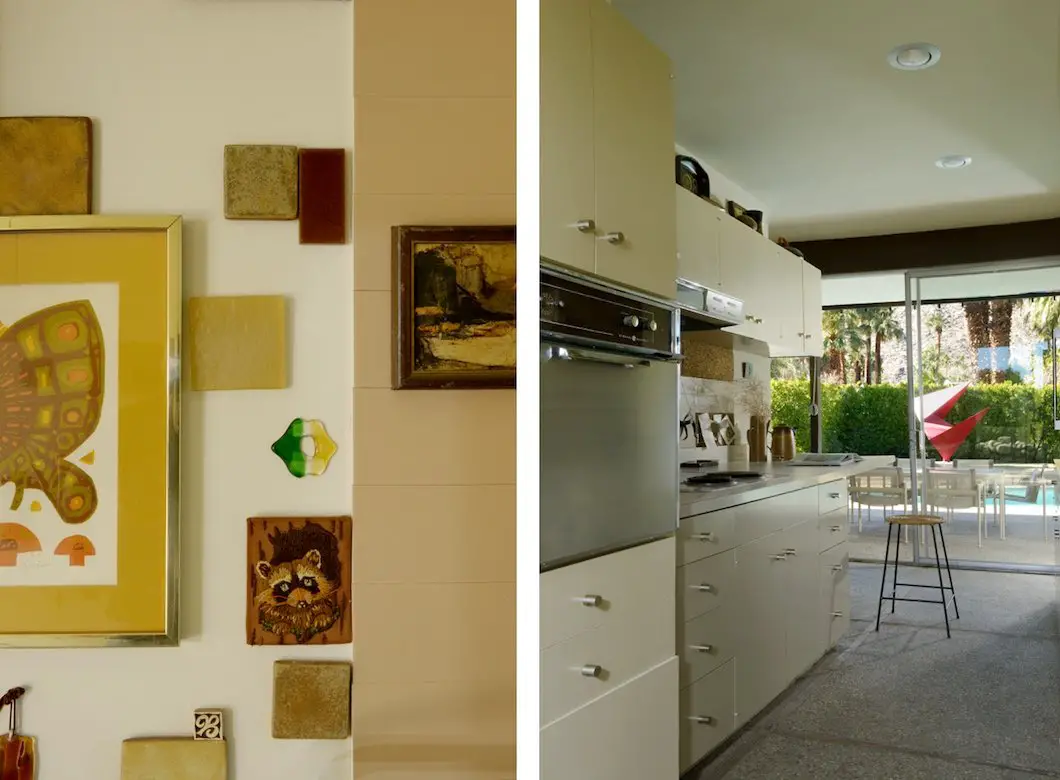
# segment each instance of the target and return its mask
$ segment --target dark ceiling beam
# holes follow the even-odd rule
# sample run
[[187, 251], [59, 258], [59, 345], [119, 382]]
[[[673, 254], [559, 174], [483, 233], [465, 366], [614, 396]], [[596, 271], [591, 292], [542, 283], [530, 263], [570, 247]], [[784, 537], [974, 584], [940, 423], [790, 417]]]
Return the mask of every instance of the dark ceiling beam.
[[820, 240], [793, 243], [804, 255], [807, 261], [821, 270], [823, 275], [880, 272], [973, 263], [998, 263], [1060, 255], [1060, 218], [1027, 222], [875, 236]]

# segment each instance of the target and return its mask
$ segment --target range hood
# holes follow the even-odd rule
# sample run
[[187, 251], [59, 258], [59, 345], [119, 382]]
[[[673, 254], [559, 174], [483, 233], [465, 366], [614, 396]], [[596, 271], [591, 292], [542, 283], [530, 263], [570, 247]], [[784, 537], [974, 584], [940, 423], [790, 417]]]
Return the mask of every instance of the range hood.
[[732, 296], [683, 278], [678, 278], [676, 282], [678, 309], [681, 319], [682, 331], [714, 330], [743, 324], [743, 301]]

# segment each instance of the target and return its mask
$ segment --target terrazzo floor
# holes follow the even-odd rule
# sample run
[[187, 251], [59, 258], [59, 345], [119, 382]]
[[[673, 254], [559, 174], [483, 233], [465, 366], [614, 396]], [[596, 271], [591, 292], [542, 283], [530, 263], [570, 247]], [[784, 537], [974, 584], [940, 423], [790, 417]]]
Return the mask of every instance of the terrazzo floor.
[[[1023, 780], [1060, 777], [1060, 581], [1048, 576], [953, 571], [961, 618], [952, 622], [952, 638], [946, 639], [941, 606], [899, 602], [896, 615], [889, 615], [886, 603], [880, 633], [874, 631], [881, 572], [879, 565], [851, 564], [852, 625], [842, 642], [709, 764], [686, 774], [684, 780], [822, 780], [829, 778], [872, 780]], [[935, 569], [902, 568], [902, 581], [931, 583]], [[932, 598], [930, 591], [906, 588], [915, 595]]]

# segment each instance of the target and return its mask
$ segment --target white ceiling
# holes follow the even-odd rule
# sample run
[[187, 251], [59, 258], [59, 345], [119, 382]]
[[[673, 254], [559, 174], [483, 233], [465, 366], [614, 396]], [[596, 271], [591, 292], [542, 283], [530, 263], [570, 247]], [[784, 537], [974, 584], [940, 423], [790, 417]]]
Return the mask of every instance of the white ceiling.
[[[614, 0], [615, 5], [674, 60], [678, 142], [758, 197], [768, 206], [772, 234], [797, 239], [855, 236], [1060, 217], [1060, 2], [1053, 0]], [[924, 71], [900, 72], [887, 65], [887, 53], [897, 45], [926, 41], [941, 48], [940, 63]], [[970, 154], [974, 163], [965, 169], [942, 171], [933, 162], [946, 154]]]

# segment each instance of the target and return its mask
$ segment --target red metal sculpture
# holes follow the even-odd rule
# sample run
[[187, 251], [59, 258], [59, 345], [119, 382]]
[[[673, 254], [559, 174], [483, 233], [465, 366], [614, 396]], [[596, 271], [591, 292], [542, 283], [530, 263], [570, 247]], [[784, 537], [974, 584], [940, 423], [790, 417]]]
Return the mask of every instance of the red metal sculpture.
[[944, 462], [948, 462], [973, 429], [983, 418], [988, 411], [988, 407], [955, 424], [948, 423], [944, 418], [968, 388], [968, 383], [963, 383], [954, 387], [928, 393], [913, 400], [917, 418], [921, 423], [926, 437], [936, 449]]

